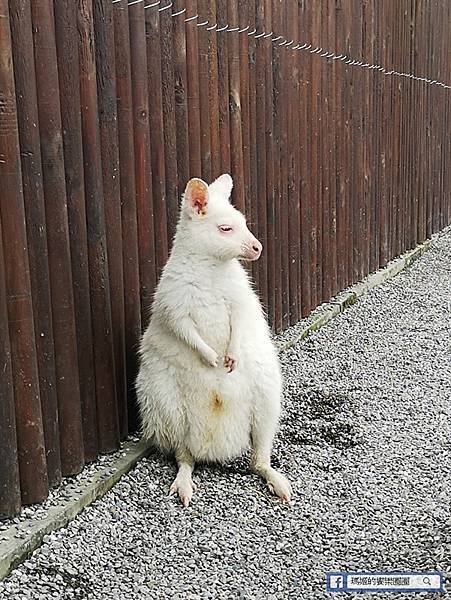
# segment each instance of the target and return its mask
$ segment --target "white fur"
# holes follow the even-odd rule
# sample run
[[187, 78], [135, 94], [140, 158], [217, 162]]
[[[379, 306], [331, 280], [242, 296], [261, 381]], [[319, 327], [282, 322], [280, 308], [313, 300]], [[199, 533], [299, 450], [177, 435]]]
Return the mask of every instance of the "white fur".
[[[270, 466], [270, 452], [280, 413], [281, 375], [277, 356], [260, 303], [238, 258], [258, 258], [262, 247], [247, 227], [243, 215], [229, 204], [232, 182], [230, 175], [223, 175], [209, 186], [200, 180], [191, 180], [187, 186], [172, 250], [156, 291], [149, 325], [140, 344], [141, 368], [136, 382], [144, 436], [165, 451], [174, 452], [179, 466], [179, 471], [171, 489], [187, 505], [195, 488], [191, 476], [195, 461], [225, 461], [242, 453], [252, 441], [252, 468], [266, 479], [271, 489], [284, 500], [290, 501], [291, 488], [287, 480]], [[218, 226], [230, 226], [234, 231], [223, 233]]]

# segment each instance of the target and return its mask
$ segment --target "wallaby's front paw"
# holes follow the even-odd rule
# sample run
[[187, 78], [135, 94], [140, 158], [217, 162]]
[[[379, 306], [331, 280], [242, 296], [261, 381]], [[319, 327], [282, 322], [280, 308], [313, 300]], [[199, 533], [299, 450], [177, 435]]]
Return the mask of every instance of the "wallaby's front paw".
[[224, 365], [228, 372], [229, 373], [230, 373], [235, 370], [235, 369], [237, 365], [237, 360], [228, 355], [227, 354], [224, 358]]
[[193, 493], [197, 490], [197, 486], [192, 480], [190, 476], [183, 476], [177, 475], [169, 490], [169, 495], [173, 495], [177, 493], [184, 507], [188, 507], [192, 497]]
[[202, 356], [203, 359], [205, 363], [212, 367], [217, 367], [218, 365], [218, 358], [219, 358], [217, 354], [214, 350], [210, 348], [210, 349], [205, 351]]
[[287, 478], [276, 470], [272, 469], [271, 475], [267, 478], [267, 484], [270, 490], [276, 495], [284, 502], [290, 503], [291, 499], [292, 491], [291, 486]]

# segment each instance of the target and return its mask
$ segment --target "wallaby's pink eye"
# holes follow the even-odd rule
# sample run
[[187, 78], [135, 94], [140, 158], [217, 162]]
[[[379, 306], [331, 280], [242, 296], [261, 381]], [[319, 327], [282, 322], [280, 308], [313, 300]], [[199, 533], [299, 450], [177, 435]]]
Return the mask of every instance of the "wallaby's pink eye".
[[233, 229], [231, 226], [225, 225], [219, 225], [218, 227], [221, 232], [225, 233], [229, 233], [233, 231]]

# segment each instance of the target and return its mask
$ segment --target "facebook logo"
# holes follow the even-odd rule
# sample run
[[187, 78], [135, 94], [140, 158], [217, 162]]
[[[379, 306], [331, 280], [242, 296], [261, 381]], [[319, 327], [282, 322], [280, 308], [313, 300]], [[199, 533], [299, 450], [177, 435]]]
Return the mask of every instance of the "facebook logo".
[[326, 573], [326, 588], [328, 592], [385, 592], [389, 591], [394, 592], [401, 592], [405, 591], [414, 592], [439, 592], [443, 591], [443, 574], [439, 572], [334, 572]]
[[346, 583], [345, 579], [346, 575], [342, 573], [327, 573], [327, 591], [343, 591], [346, 587]]

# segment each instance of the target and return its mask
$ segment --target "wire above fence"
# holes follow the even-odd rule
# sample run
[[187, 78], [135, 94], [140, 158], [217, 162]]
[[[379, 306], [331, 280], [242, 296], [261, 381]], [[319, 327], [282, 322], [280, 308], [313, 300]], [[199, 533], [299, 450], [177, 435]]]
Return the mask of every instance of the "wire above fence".
[[[451, 89], [451, 86], [441, 81], [427, 77], [422, 77], [411, 73], [388, 69], [381, 65], [367, 62], [363, 60], [357, 60], [347, 55], [333, 51], [326, 50], [318, 46], [314, 46], [310, 43], [294, 43], [294, 39], [288, 40], [280, 35], [275, 35], [274, 31], [266, 32], [264, 31], [257, 33], [257, 29], [250, 30], [250, 24], [242, 28], [236, 27], [231, 28], [227, 23], [219, 27], [218, 23], [210, 24], [208, 20], [195, 24], [199, 27], [206, 27], [207, 31], [225, 32], [245, 34], [249, 36], [253, 36], [257, 39], [263, 39], [271, 37], [271, 41], [281, 47], [308, 52], [311, 54], [315, 54], [327, 60], [338, 60], [349, 66], [364, 68], [378, 72], [385, 76], [391, 76], [404, 78], [422, 82], [428, 85], [433, 85], [441, 87], [445, 89]], [[133, 0], [127, 3], [123, 0], [112, 0], [112, 4], [127, 4], [128, 7], [140, 4], [145, 2], [145, 0]], [[160, 0], [144, 6], [145, 10], [155, 8], [161, 4], [161, 0]], [[159, 7], [157, 11], [162, 12], [172, 8], [173, 1], [167, 4]], [[193, 22], [199, 18], [199, 13], [183, 19], [186, 23]], [[186, 14], [186, 7], [170, 15], [176, 17]]]

